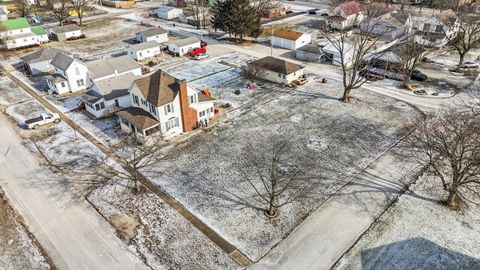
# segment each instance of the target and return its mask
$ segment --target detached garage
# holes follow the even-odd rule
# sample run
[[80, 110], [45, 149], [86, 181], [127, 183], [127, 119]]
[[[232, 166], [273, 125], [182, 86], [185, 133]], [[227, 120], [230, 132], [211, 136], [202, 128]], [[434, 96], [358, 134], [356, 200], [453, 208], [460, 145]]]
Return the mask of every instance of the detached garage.
[[283, 28], [275, 29], [271, 38], [271, 44], [274, 46], [287, 49], [294, 50], [303, 46], [307, 44], [311, 43], [311, 35], [306, 33], [290, 30]]

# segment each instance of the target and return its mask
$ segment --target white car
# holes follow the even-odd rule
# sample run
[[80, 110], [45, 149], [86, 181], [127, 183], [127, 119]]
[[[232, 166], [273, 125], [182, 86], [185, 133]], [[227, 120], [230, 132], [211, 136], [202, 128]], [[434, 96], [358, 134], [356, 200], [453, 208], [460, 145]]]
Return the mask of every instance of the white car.
[[474, 62], [475, 61], [464, 61], [461, 67], [464, 68], [478, 68], [479, 66], [479, 64]]
[[198, 54], [194, 56], [195, 61], [196, 60], [199, 60], [204, 59], [209, 57], [209, 55], [205, 53], [201, 54]]
[[50, 123], [58, 123], [60, 122], [60, 118], [58, 114], [54, 113], [43, 113], [39, 116], [31, 119], [29, 119], [25, 121], [25, 125], [27, 129], [37, 129], [39, 126], [44, 125]]

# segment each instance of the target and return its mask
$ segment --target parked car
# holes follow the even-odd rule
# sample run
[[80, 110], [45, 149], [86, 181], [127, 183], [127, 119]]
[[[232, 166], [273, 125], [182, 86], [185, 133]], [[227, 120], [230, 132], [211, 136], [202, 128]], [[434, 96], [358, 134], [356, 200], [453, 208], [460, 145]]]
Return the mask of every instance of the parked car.
[[311, 15], [315, 15], [316, 14], [316, 10], [310, 10], [307, 12]]
[[42, 125], [44, 125], [50, 123], [58, 123], [60, 122], [60, 118], [58, 114], [54, 113], [44, 113], [39, 116], [25, 121], [25, 125], [27, 129], [36, 129]]
[[72, 20], [64, 20], [63, 23], [63, 25], [77, 24], [77, 22]]
[[475, 63], [474, 61], [464, 61], [461, 67], [464, 68], [477, 68], [479, 67], [479, 63]]
[[427, 92], [424, 90], [416, 90], [415, 89], [414, 94], [423, 96], [427, 95]]
[[206, 52], [206, 48], [202, 47], [204, 48], [195, 48], [191, 50], [188, 54], [190, 57], [193, 57], [198, 54], [205, 54]]
[[201, 54], [198, 54], [193, 57], [195, 60], [199, 60], [204, 59], [209, 57], [209, 55], [205, 53]]
[[412, 72], [411, 77], [412, 80], [423, 81], [425, 81], [428, 77], [428, 76], [424, 74], [420, 71], [416, 69], [415, 68]]
[[201, 48], [206, 48], [208, 45], [208, 43], [202, 40], [200, 42]]

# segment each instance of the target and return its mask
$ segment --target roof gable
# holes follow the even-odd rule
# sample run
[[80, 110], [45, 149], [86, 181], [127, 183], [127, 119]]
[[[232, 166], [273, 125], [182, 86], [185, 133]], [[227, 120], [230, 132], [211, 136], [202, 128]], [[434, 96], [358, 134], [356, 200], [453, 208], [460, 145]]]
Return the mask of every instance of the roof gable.
[[71, 57], [65, 54], [61, 53], [57, 53], [53, 59], [51, 63], [54, 66], [58, 68], [63, 71], [66, 71], [75, 60]]
[[157, 27], [136, 33], [137, 34], [142, 35], [146, 37], [149, 37], [163, 34], [168, 33], [168, 31], [160, 27]]
[[59, 53], [67, 54], [66, 52], [52, 47], [48, 47], [43, 49], [42, 49], [22, 57], [21, 58], [24, 62], [29, 63], [39, 62], [42, 61], [51, 60]]
[[133, 85], [137, 87], [147, 101], [157, 107], [159, 107], [167, 104], [173, 102], [178, 93], [180, 89], [180, 84], [179, 80], [174, 77], [166, 72], [161, 70], [157, 70], [157, 71], [148, 76], [135, 80], [135, 83]]

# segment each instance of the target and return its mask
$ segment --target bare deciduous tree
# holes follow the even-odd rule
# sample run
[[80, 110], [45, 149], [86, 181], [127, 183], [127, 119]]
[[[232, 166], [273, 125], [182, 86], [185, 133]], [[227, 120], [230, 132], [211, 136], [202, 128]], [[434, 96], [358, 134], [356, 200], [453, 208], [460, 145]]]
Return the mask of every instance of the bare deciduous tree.
[[278, 215], [278, 209], [283, 206], [308, 196], [312, 189], [312, 184], [316, 178], [310, 173], [309, 169], [314, 169], [304, 163], [308, 161], [307, 154], [303, 151], [304, 156], [293, 153], [293, 143], [283, 138], [270, 138], [266, 144], [254, 146], [250, 144], [243, 149], [242, 156], [242, 160], [235, 164], [242, 177], [243, 181], [245, 181], [252, 187], [259, 202], [266, 205], [266, 214], [270, 217], [274, 217]]
[[26, 17], [28, 14], [30, 10], [30, 5], [27, 0], [16, 0], [15, 3], [17, 10], [18, 14], [19, 12], [20, 17]]
[[456, 36], [450, 38], [447, 34], [447, 38], [449, 38], [449, 45], [450, 45], [456, 50], [459, 55], [459, 61], [457, 66], [455, 70], [459, 71], [462, 65], [466, 55], [471, 49], [478, 48], [480, 47], [480, 16], [474, 15], [466, 15], [461, 18], [461, 22], [459, 30]]
[[69, 17], [68, 8], [68, 1], [70, 0], [59, 0], [58, 4], [51, 9], [51, 13], [59, 23], [61, 25], [63, 25], [64, 20]]
[[117, 161], [121, 167], [116, 166], [106, 157], [95, 170], [100, 177], [108, 179], [115, 179], [133, 184], [135, 193], [140, 192], [140, 183], [143, 176], [141, 172], [146, 173], [158, 164], [166, 159], [166, 155], [162, 151], [165, 145], [160, 137], [152, 137], [144, 143], [139, 143], [134, 133], [122, 137], [121, 142], [111, 147], [113, 153], [120, 157]]
[[426, 121], [414, 132], [409, 140], [413, 152], [426, 167], [430, 173], [439, 178], [444, 190], [448, 193], [447, 205], [454, 209], [459, 209], [462, 204], [477, 203], [476, 200], [480, 199], [480, 115], [470, 111], [449, 109], [444, 111], [437, 116]]
[[[375, 59], [381, 56], [381, 54], [376, 52], [380, 44], [381, 32], [383, 30], [379, 30], [379, 25], [374, 23], [372, 24], [367, 23], [358, 29], [358, 33], [354, 34], [351, 33], [350, 29], [346, 29], [330, 33], [326, 31], [322, 32], [323, 37], [325, 37], [338, 53], [340, 57], [340, 60], [331, 59], [332, 61], [336, 61], [338, 65], [340, 65], [342, 72], [343, 96], [339, 99], [344, 102], [349, 102], [350, 94], [353, 89], [359, 88], [368, 80], [359, 74], [362, 69], [369, 69], [371, 64], [375, 63]], [[371, 7], [369, 16], [364, 20], [369, 20], [382, 13], [382, 9], [377, 9], [375, 10]], [[351, 59], [346, 59], [347, 55], [351, 55]], [[370, 61], [363, 61], [368, 57]]]
[[90, 0], [71, 0], [71, 3], [72, 7], [75, 11], [79, 20], [79, 24], [80, 26], [82, 25], [82, 21], [84, 14], [85, 10], [88, 9], [88, 8], [90, 4]]
[[399, 71], [402, 76], [402, 84], [405, 88], [409, 89], [409, 84], [413, 70], [417, 68], [422, 62], [422, 60], [426, 54], [426, 51], [424, 46], [418, 43], [411, 39], [397, 48], [396, 53], [398, 57], [399, 65], [400, 63]]

